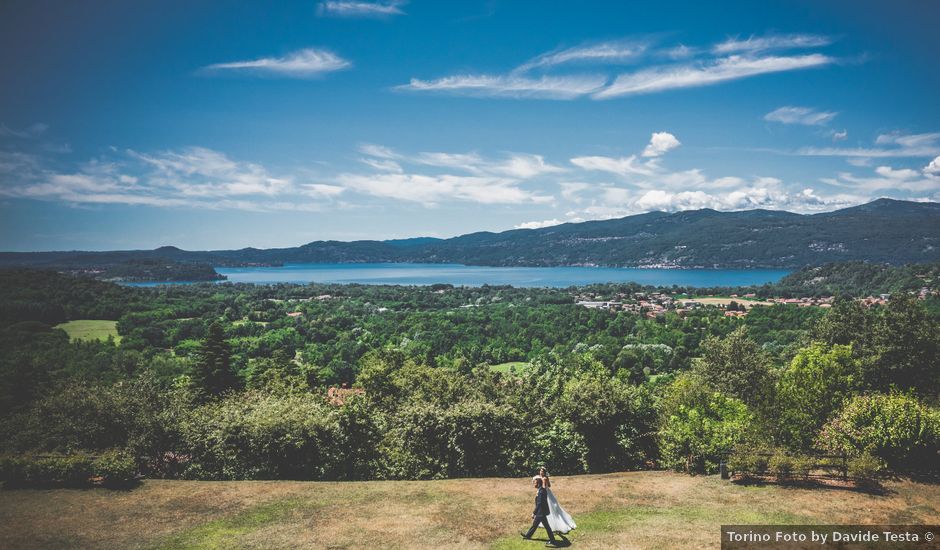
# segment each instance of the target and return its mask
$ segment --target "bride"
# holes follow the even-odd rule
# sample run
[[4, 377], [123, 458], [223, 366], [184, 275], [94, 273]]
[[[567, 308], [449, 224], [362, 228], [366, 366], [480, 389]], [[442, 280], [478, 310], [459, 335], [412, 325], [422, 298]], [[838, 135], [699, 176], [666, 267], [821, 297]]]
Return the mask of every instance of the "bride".
[[542, 485], [546, 488], [547, 494], [547, 499], [550, 513], [547, 519], [554, 532], [565, 534], [576, 528], [576, 524], [572, 518], [561, 506], [551, 489], [551, 483], [545, 467], [540, 467], [538, 475], [542, 480]]

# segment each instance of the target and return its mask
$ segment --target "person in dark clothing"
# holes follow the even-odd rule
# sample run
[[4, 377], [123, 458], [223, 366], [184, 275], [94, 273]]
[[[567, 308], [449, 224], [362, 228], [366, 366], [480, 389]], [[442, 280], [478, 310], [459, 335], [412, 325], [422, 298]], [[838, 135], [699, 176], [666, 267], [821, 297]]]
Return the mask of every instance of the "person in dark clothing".
[[535, 507], [532, 514], [533, 522], [529, 530], [525, 533], [520, 534], [525, 539], [531, 539], [537, 528], [541, 525], [546, 529], [549, 539], [549, 543], [545, 546], [556, 546], [556, 541], [547, 518], [549, 511], [547, 492], [540, 477], [534, 477], [533, 484], [537, 491], [535, 499]]

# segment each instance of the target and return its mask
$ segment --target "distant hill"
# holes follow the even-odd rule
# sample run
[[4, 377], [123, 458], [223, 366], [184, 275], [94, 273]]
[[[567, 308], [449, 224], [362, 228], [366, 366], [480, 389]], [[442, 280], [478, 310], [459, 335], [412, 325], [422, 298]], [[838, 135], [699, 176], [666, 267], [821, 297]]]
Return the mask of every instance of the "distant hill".
[[896, 264], [934, 262], [940, 260], [940, 204], [880, 199], [867, 204], [826, 213], [803, 215], [780, 211], [759, 210], [722, 212], [706, 209], [673, 213], [653, 212], [610, 220], [563, 224], [539, 229], [517, 229], [498, 233], [478, 232], [447, 239], [420, 238], [379, 241], [318, 241], [292, 248], [223, 250], [195, 252], [168, 246], [148, 251], [0, 253], [0, 266], [37, 267], [72, 269], [118, 264], [144, 260], [220, 266], [309, 263], [417, 262], [504, 266], [549, 266], [590, 265], [643, 267], [795, 268], [832, 262], [861, 261]]

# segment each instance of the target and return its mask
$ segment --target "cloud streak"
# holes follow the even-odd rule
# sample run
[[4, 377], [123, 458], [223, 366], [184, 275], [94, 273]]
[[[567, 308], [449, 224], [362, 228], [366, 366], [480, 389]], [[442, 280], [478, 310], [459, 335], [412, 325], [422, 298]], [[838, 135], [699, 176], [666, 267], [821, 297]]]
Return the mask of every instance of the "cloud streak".
[[448, 174], [434, 175], [429, 174], [401, 173], [359, 174], [348, 173], [337, 176], [336, 181], [345, 188], [372, 196], [419, 203], [428, 206], [435, 206], [443, 202], [455, 201], [470, 202], [481, 204], [502, 204], [543, 203], [551, 201], [552, 197], [534, 193], [518, 187], [516, 180], [491, 176], [468, 176]]
[[[833, 64], [837, 59], [818, 52], [791, 54], [785, 51], [823, 47], [833, 42], [829, 37], [805, 34], [791, 34], [727, 40], [708, 48], [681, 45], [664, 48], [653, 48], [650, 41], [610, 41], [550, 51], [525, 62], [504, 74], [456, 74], [433, 79], [412, 78], [409, 83], [393, 88], [399, 91], [440, 93], [478, 97], [570, 100], [587, 97], [598, 100], [711, 85], [766, 74], [801, 70]], [[597, 74], [578, 72], [576, 67], [588, 64], [603, 67], [642, 62], [650, 63], [646, 67], [630, 73], [614, 74]], [[684, 63], [662, 63], [684, 59]]]
[[607, 82], [607, 78], [599, 75], [553, 76], [530, 77], [522, 75], [457, 75], [431, 80], [412, 79], [408, 84], [398, 86], [394, 89], [401, 91], [451, 93], [449, 94], [483, 97], [553, 99], [573, 99], [584, 96], [598, 90]]
[[764, 116], [764, 120], [786, 124], [795, 124], [813, 126], [825, 125], [837, 116], [837, 112], [819, 111], [806, 107], [788, 106], [784, 106], [768, 113]]
[[569, 159], [571, 163], [585, 170], [605, 172], [621, 176], [637, 175], [650, 176], [656, 172], [649, 166], [639, 163], [635, 154], [625, 157], [588, 156], [576, 157]]
[[727, 40], [715, 45], [711, 50], [717, 54], [727, 54], [743, 52], [748, 52], [752, 53], [776, 50], [801, 49], [814, 48], [830, 45], [833, 41], [830, 37], [811, 34], [787, 34], [785, 35], [753, 36], [743, 40], [736, 38]]
[[250, 60], [221, 63], [214, 64], [204, 67], [205, 71], [213, 73], [220, 72], [231, 72], [297, 78], [313, 78], [326, 73], [338, 71], [351, 67], [351, 63], [331, 52], [323, 49], [307, 48], [290, 53], [282, 57], [267, 57]]
[[896, 132], [888, 134], [882, 134], [876, 138], [875, 144], [881, 147], [858, 147], [854, 148], [834, 147], [806, 147], [798, 150], [796, 154], [804, 156], [825, 156], [871, 158], [887, 158], [896, 157], [901, 158], [932, 157], [940, 154], [940, 132], [916, 134], [906, 134]]
[[670, 90], [714, 85], [720, 83], [759, 75], [791, 71], [823, 66], [834, 63], [835, 59], [822, 54], [810, 54], [798, 56], [767, 56], [763, 57], [733, 56], [723, 58], [703, 64], [689, 64], [665, 67], [658, 67], [618, 76], [610, 85], [594, 93], [592, 97], [596, 99], [607, 99], [632, 95], [646, 94]]
[[605, 42], [592, 45], [586, 45], [545, 53], [521, 65], [514, 70], [515, 73], [521, 73], [536, 69], [577, 63], [615, 64], [637, 60], [647, 49], [648, 45], [644, 43], [612, 42]]
[[317, 12], [320, 17], [365, 18], [381, 18], [406, 14], [401, 8], [406, 2], [400, 1], [373, 2], [357, 1], [332, 0], [322, 2], [318, 5]]
[[48, 129], [48, 125], [41, 123], [36, 123], [20, 130], [8, 127], [4, 124], [0, 123], [0, 137], [9, 137], [21, 139], [32, 139], [40, 137]]

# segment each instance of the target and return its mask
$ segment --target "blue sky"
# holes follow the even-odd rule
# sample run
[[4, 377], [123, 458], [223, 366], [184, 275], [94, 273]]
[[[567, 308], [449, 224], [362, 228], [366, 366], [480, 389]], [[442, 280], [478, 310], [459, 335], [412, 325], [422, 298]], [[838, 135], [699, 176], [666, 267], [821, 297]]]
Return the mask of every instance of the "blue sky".
[[452, 235], [616, 217], [652, 210], [769, 208], [803, 212], [832, 210], [882, 197], [940, 201], [940, 32], [940, 4], [933, 2], [524, 2], [520, 1], [412, 2], [342, 0], [289, 2], [61, 2], [13, 0], [0, 5], [0, 221], [0, 250], [127, 249], [171, 244], [190, 249], [291, 246], [322, 239], [350, 240]]

